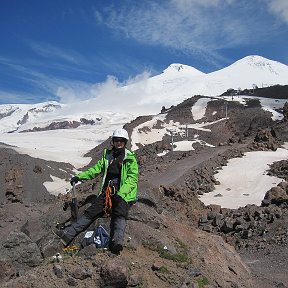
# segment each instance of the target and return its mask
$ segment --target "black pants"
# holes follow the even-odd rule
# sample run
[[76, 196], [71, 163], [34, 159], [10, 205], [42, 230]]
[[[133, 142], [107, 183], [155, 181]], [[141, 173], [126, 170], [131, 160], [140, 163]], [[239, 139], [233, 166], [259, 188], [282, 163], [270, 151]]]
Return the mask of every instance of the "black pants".
[[[91, 206], [85, 210], [84, 215], [93, 221], [103, 216], [104, 215], [105, 199], [105, 194], [103, 191], [98, 197], [93, 199], [91, 202]], [[131, 206], [131, 203], [128, 203], [119, 196], [117, 194], [113, 196], [112, 197], [112, 211], [111, 216], [112, 218], [117, 217], [123, 217], [127, 220], [129, 210]]]
[[[82, 232], [90, 226], [95, 220], [104, 216], [105, 198], [105, 193], [102, 192], [99, 196], [94, 198], [91, 202], [91, 206], [85, 210], [84, 214], [74, 223], [63, 231], [67, 240], [72, 241], [78, 234]], [[132, 203], [128, 203], [119, 196], [115, 194], [112, 198], [112, 206], [110, 228], [110, 234], [111, 242], [122, 245], [124, 239], [126, 224], [126, 220], [128, 216], [128, 212], [132, 205]]]

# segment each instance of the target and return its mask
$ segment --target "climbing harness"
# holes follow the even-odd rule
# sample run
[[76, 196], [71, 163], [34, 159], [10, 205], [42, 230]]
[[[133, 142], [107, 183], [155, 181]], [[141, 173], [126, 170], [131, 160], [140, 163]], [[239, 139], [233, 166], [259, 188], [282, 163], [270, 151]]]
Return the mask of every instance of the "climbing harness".
[[105, 206], [103, 210], [104, 210], [104, 217], [109, 217], [111, 213], [112, 207], [112, 195], [113, 197], [116, 193], [116, 190], [114, 184], [113, 186], [113, 181], [109, 180], [105, 193]]

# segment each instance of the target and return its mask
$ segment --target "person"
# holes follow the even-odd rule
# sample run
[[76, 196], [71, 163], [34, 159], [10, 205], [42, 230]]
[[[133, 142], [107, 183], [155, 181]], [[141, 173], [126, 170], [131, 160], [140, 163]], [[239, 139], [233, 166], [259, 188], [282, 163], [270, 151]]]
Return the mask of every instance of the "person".
[[71, 178], [70, 183], [72, 185], [80, 181], [93, 179], [100, 174], [102, 175], [102, 182], [97, 196], [92, 202], [91, 206], [86, 209], [81, 217], [76, 222], [64, 229], [55, 231], [56, 235], [61, 238], [62, 243], [67, 247], [77, 235], [87, 229], [93, 221], [105, 215], [111, 216], [110, 225], [110, 239], [109, 250], [115, 254], [119, 254], [123, 249], [123, 245], [127, 218], [130, 207], [134, 204], [137, 198], [138, 174], [138, 165], [135, 153], [125, 147], [129, 139], [126, 129], [116, 129], [112, 135], [112, 149], [105, 149], [102, 158], [92, 167], [87, 170], [82, 172]]

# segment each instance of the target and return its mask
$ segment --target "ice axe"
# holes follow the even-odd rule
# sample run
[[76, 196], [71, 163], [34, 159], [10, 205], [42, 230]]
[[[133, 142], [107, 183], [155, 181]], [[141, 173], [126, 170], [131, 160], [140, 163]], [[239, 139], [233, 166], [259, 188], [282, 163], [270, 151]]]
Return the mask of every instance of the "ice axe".
[[79, 214], [79, 210], [77, 196], [76, 194], [75, 183], [73, 183], [72, 192], [72, 199], [70, 203], [68, 204], [70, 204], [71, 214], [71, 220], [72, 222], [76, 222], [78, 220]]
[[77, 221], [79, 217], [79, 202], [77, 198], [75, 186], [75, 183], [73, 183], [72, 192], [72, 199], [69, 201], [65, 201], [63, 204], [63, 210], [66, 211], [70, 206], [70, 211], [71, 215], [69, 219], [64, 222], [60, 223], [58, 222], [56, 223], [56, 227], [59, 229], [63, 229], [68, 226]]

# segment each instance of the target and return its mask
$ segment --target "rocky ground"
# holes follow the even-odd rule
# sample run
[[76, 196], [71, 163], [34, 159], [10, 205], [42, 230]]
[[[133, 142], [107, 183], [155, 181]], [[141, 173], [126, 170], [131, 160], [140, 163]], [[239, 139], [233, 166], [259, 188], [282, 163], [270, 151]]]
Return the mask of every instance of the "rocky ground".
[[[215, 145], [215, 149], [197, 145], [194, 151], [184, 152], [170, 152], [164, 156], [159, 157], [155, 154], [171, 148], [168, 137], [156, 143], [139, 148], [137, 152], [140, 170], [139, 189], [139, 201], [132, 207], [127, 226], [124, 252], [118, 257], [105, 250], [97, 249], [93, 244], [79, 251], [76, 246], [83, 240], [83, 234], [79, 235], [70, 249], [64, 249], [59, 241], [51, 232], [57, 222], [63, 222], [69, 218], [69, 210], [63, 211], [62, 207], [69, 194], [56, 197], [47, 194], [42, 183], [48, 180], [51, 174], [61, 171], [63, 178], [69, 179], [72, 173], [72, 168], [69, 164], [48, 162], [15, 153], [8, 147], [0, 146], [1, 191], [0, 220], [0, 287], [18, 288], [39, 287], [156, 287], [253, 287], [257, 288], [288, 287], [287, 267], [288, 235], [288, 161], [284, 160], [271, 165], [269, 173], [283, 178], [283, 182], [266, 193], [261, 207], [250, 205], [237, 209], [225, 209], [215, 205], [205, 206], [197, 196], [212, 191], [217, 182], [214, 177], [216, 168], [226, 165], [229, 158], [242, 157], [246, 151], [257, 150], [275, 150], [288, 139], [287, 116], [283, 121], [273, 122], [268, 114], [259, 108], [259, 103], [251, 102], [243, 108], [236, 103], [231, 104], [229, 120], [220, 122], [214, 127], [212, 133], [203, 132], [202, 139]], [[168, 111], [168, 118], [186, 124], [190, 105], [195, 99], [188, 100]], [[87, 182], [77, 186], [78, 198], [86, 198], [97, 190], [98, 183]], [[221, 103], [214, 101], [208, 106], [206, 117], [211, 121], [218, 116], [213, 113]], [[108, 140], [89, 153], [95, 162], [103, 148], [110, 144]], [[129, 131], [140, 123], [147, 121], [148, 117], [140, 117], [125, 127]], [[109, 219], [96, 220], [89, 229], [93, 229], [101, 223], [109, 230]]]

